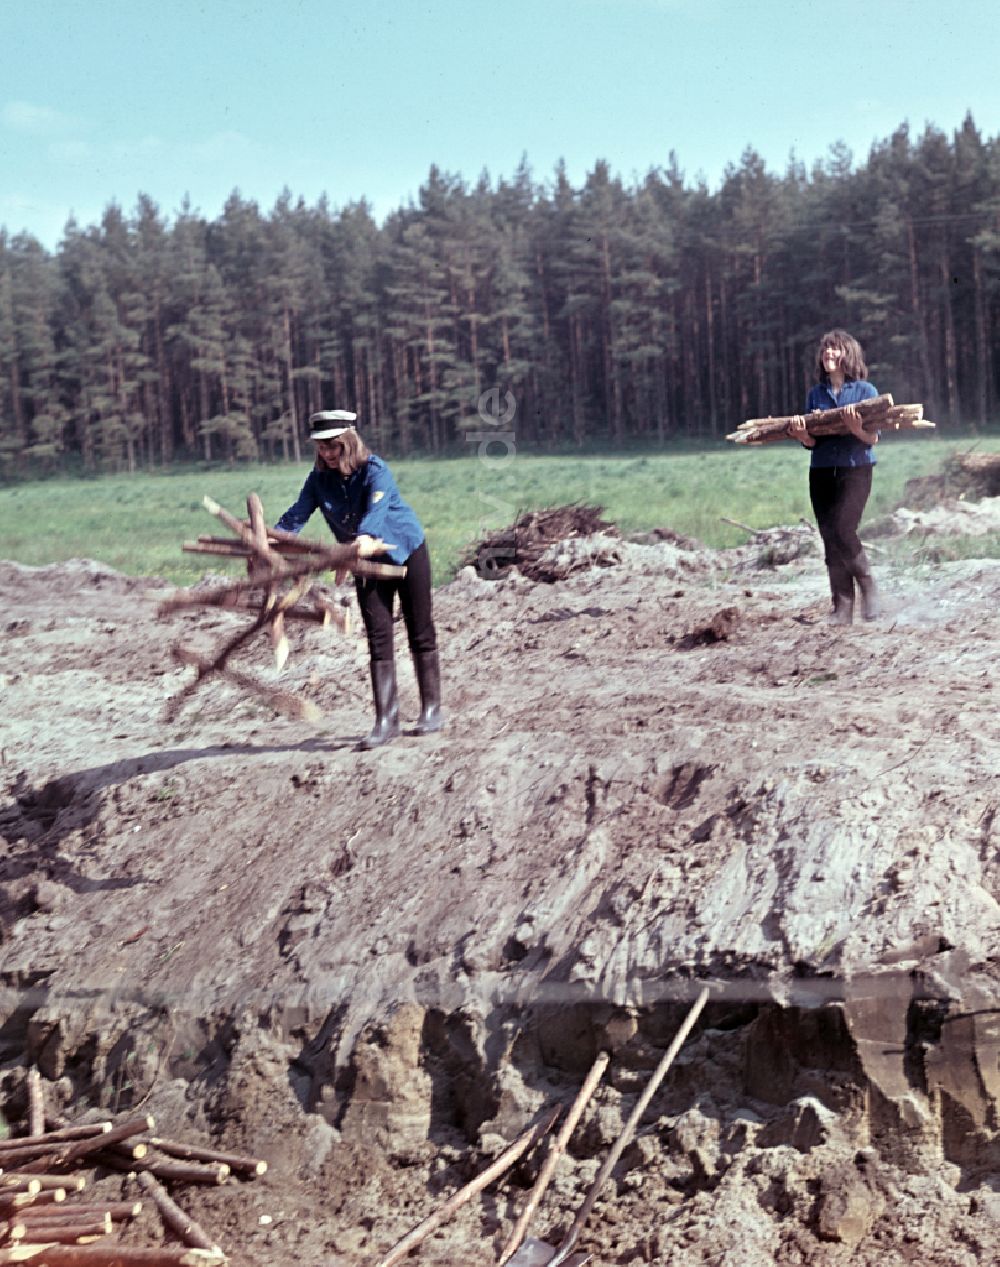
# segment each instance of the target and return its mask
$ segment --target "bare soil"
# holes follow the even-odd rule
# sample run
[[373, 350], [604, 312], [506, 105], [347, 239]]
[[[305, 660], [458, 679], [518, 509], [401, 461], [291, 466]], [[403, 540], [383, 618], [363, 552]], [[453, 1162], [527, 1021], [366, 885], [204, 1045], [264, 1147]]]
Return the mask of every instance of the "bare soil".
[[[37, 570], [0, 562], [3, 613], [0, 836], [0, 1075], [13, 1128], [19, 1127], [26, 1063], [41, 1068], [50, 1102], [67, 1116], [151, 1111], [163, 1133], [264, 1155], [271, 1167], [261, 1180], [177, 1194], [240, 1265], [371, 1263], [550, 1104], [571, 1099], [600, 1047], [613, 1049], [612, 1065], [537, 1217], [534, 1234], [557, 1240], [702, 982], [713, 998], [599, 1203], [581, 1244], [604, 1263], [972, 1264], [1000, 1255], [998, 966], [1000, 943], [1000, 715], [997, 708], [1000, 562], [982, 560], [880, 574], [886, 614], [877, 622], [830, 630], [822, 564], [806, 533], [792, 552], [759, 542], [722, 554], [668, 541], [591, 537], [554, 547], [546, 582], [480, 579], [470, 567], [435, 595], [448, 723], [444, 733], [357, 753], [371, 713], [364, 642], [296, 625], [281, 684], [320, 705], [321, 723], [293, 722], [226, 682], [205, 683], [168, 722], [164, 705], [191, 677], [169, 654], [174, 643], [207, 650], [249, 617], [203, 610], [157, 619], [168, 585], [127, 578], [86, 560]], [[538, 1161], [522, 1164], [422, 1247], [418, 1261], [492, 1263], [522, 1204]], [[263, 636], [239, 662], [263, 681], [276, 680]], [[404, 715], [418, 711], [412, 671], [399, 645]], [[147, 1215], [128, 1236], [153, 1242], [162, 1235]]]

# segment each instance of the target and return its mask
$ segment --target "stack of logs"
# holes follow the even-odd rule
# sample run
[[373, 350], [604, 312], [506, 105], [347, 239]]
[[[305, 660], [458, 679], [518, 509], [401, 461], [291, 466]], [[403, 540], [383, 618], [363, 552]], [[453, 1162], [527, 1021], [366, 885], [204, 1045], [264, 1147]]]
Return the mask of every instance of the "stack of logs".
[[[272, 706], [299, 719], [316, 720], [319, 712], [312, 703], [290, 692], [278, 690], [228, 665], [229, 658], [267, 626], [278, 672], [284, 666], [290, 650], [285, 631], [286, 620], [298, 620], [336, 627], [345, 634], [350, 632], [349, 610], [329, 600], [315, 589], [314, 581], [322, 572], [333, 571], [339, 583], [347, 573], [369, 577], [397, 577], [405, 575], [405, 567], [361, 557], [356, 544], [325, 546], [267, 526], [259, 496], [253, 492], [247, 497], [248, 519], [238, 519], [209, 497], [204, 497], [204, 507], [228, 528], [234, 537], [202, 536], [183, 545], [184, 551], [246, 561], [249, 577], [212, 588], [182, 591], [163, 601], [157, 612], [162, 617], [190, 608], [222, 608], [256, 614], [250, 624], [223, 642], [210, 656], [201, 655], [183, 644], [173, 647], [173, 658], [196, 669], [196, 676], [167, 704], [167, 719], [175, 715], [181, 705], [208, 677], [219, 676], [265, 699]], [[373, 547], [377, 553], [390, 548], [376, 540]]]
[[[865, 430], [869, 432], [908, 429], [933, 429], [935, 424], [923, 418], [923, 404], [894, 405], [892, 394], [886, 393], [861, 402], [854, 406]], [[796, 415], [747, 420], [734, 431], [725, 438], [739, 445], [753, 446], [794, 438], [791, 428]], [[813, 436], [850, 434], [843, 408], [816, 411], [803, 415], [808, 433]]]
[[[268, 1164], [261, 1159], [220, 1152], [152, 1135], [155, 1120], [143, 1114], [116, 1125], [107, 1120], [72, 1126], [46, 1113], [38, 1070], [28, 1071], [28, 1135], [0, 1141], [0, 1264], [25, 1262], [42, 1267], [220, 1267], [228, 1261], [224, 1252], [170, 1196], [164, 1184], [222, 1184], [234, 1177], [251, 1178], [264, 1174]], [[89, 1179], [79, 1171], [96, 1167], [125, 1173], [155, 1205], [164, 1227], [180, 1244], [144, 1248], [112, 1239], [117, 1228], [141, 1213], [143, 1201], [102, 1201], [81, 1197]]]

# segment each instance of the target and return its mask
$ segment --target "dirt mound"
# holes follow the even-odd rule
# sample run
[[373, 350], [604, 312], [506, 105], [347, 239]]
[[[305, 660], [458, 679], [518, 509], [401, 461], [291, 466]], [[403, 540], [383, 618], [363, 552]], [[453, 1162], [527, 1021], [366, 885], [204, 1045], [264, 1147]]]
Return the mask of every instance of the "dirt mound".
[[[0, 971], [4, 1089], [14, 1102], [26, 1061], [38, 1065], [56, 1111], [153, 1112], [160, 1132], [266, 1157], [271, 1167], [258, 1183], [191, 1194], [191, 1213], [246, 1267], [370, 1262], [511, 1140], [544, 1106], [572, 1098], [599, 1048], [613, 1050], [611, 1067], [560, 1166], [533, 1230], [551, 1240], [566, 1226], [699, 986], [713, 996], [589, 1223], [582, 1244], [603, 1262], [971, 1264], [996, 1257], [1000, 1160], [996, 950], [1000, 928], [1000, 725], [995, 701], [1000, 562], [968, 561], [915, 572], [881, 570], [886, 619], [834, 633], [824, 624], [826, 581], [816, 557], [739, 571], [760, 547], [721, 553], [623, 541], [601, 530], [620, 558], [542, 585], [515, 569], [489, 583], [469, 568], [435, 595], [449, 726], [442, 734], [357, 754], [370, 709], [364, 641], [296, 625], [282, 683], [321, 706], [321, 724], [295, 724], [224, 683], [205, 684], [169, 722], [163, 708], [191, 674], [168, 657], [172, 642], [210, 647], [247, 616], [199, 609], [156, 621], [163, 588], [84, 565], [35, 570], [0, 565], [0, 597], [7, 611], [0, 722]], [[537, 1169], [537, 1159], [519, 1167], [422, 1248], [419, 1261], [494, 1262]], [[267, 681], [274, 669], [263, 638], [241, 663]], [[416, 716], [416, 684], [400, 651], [403, 715]]]
[[949, 500], [958, 499], [971, 500], [1000, 497], [1000, 454], [980, 453], [973, 451], [952, 454], [943, 464], [940, 471], [933, 475], [910, 479], [905, 485], [903, 497], [904, 505], [914, 510], [929, 510]]

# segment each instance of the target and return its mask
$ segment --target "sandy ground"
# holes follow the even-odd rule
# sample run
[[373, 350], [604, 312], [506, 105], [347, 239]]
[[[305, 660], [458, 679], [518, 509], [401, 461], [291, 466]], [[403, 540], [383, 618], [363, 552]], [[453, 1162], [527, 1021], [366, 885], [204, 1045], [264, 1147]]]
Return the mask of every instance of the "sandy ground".
[[[189, 1198], [238, 1264], [371, 1262], [539, 1109], [572, 1093], [616, 1017], [625, 1027], [607, 1084], [539, 1219], [541, 1230], [565, 1226], [627, 1108], [701, 981], [714, 991], [691, 1051], [672, 1074], [587, 1234], [598, 1261], [805, 1263], [983, 1262], [994, 1251], [998, 1069], [992, 1036], [971, 1038], [961, 1059], [986, 1067], [972, 1091], [944, 1058], [940, 1025], [923, 1047], [915, 1008], [926, 998], [948, 1016], [993, 1014], [1000, 925], [1000, 716], [996, 705], [1000, 563], [984, 560], [881, 573], [885, 616], [837, 632], [825, 626], [825, 576], [816, 553], [762, 569], [758, 547], [721, 553], [601, 539], [557, 550], [564, 580], [483, 582], [470, 569], [436, 595], [448, 729], [365, 754], [353, 747], [371, 723], [364, 641], [297, 625], [281, 684], [320, 706], [320, 722], [292, 721], [230, 683], [204, 683], [168, 721], [164, 706], [192, 675], [170, 657], [173, 644], [208, 650], [248, 617], [202, 610], [157, 619], [168, 585], [129, 579], [87, 561], [34, 570], [2, 562], [0, 982], [5, 989], [2, 1066], [15, 1104], [19, 1068], [37, 1062], [62, 1111], [150, 1109], [175, 1132], [268, 1156], [267, 1177]], [[828, 1045], [866, 1095], [864, 1130], [836, 1129], [808, 1148], [794, 1143], [804, 1094], [849, 1117], [830, 1089], [828, 1061], [808, 1054], [800, 1017], [834, 1007], [844, 1032]], [[532, 1177], [524, 1167], [423, 1250], [422, 1261], [491, 1262]], [[825, 1178], [861, 1145], [893, 1172], [866, 1185], [858, 1237], [823, 1204]], [[924, 1141], [906, 1157], [879, 1146], [873, 1096], [893, 1106], [912, 1098]], [[263, 637], [238, 660], [247, 673], [277, 683]], [[785, 1132], [772, 1149], [741, 1151], [736, 1141], [780, 1120]], [[414, 677], [400, 647], [403, 714], [416, 717]], [[775, 1018], [799, 1017], [793, 1039], [774, 1034]], [[748, 1071], [752, 1052], [766, 1052], [764, 1080]], [[786, 1041], [796, 1069], [780, 1074]]]

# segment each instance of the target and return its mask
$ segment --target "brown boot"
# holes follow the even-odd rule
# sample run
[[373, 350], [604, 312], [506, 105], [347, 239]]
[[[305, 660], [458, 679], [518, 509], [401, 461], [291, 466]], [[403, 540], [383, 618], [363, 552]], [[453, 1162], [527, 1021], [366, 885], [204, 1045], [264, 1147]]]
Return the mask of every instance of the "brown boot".
[[833, 626], [844, 626], [853, 624], [854, 596], [845, 594], [835, 594], [833, 602], [833, 607], [827, 618], [827, 624]]
[[834, 626], [852, 625], [855, 596], [855, 585], [854, 578], [850, 570], [839, 562], [827, 563], [833, 603], [831, 611], [827, 618], [827, 623]]
[[861, 598], [861, 613], [864, 621], [872, 621], [879, 618], [881, 611], [877, 587], [865, 552], [863, 548], [854, 558], [851, 568], [853, 577], [856, 581]]

